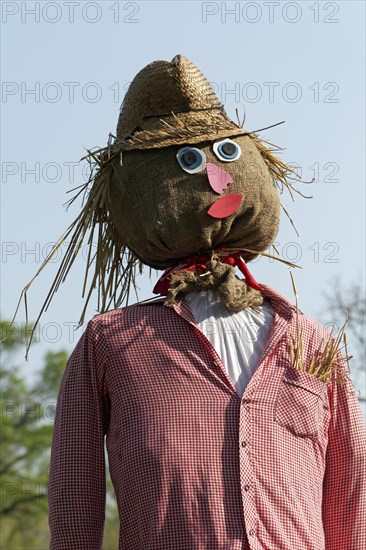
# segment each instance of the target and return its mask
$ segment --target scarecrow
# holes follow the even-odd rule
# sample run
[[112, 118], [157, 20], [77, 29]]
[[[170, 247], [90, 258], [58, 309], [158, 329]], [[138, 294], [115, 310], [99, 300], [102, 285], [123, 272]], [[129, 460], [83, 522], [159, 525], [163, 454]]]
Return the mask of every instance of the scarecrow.
[[[279, 190], [286, 188], [292, 194], [291, 170], [257, 134], [230, 120], [208, 81], [193, 63], [180, 54], [170, 62], [155, 61], [140, 71], [131, 84], [123, 102], [116, 132], [107, 147], [87, 154], [93, 170], [90, 182], [78, 192], [87, 191], [82, 212], [55, 247], [70, 239], [69, 248], [45, 303], [45, 308], [67, 273], [90, 228], [88, 270], [95, 269], [83, 285], [87, 303], [97, 287], [99, 313], [88, 324], [67, 365], [59, 393], [53, 439], [49, 485], [49, 517], [52, 550], [102, 550], [105, 502], [105, 435], [110, 471], [120, 514], [120, 550], [158, 549], [163, 550], [362, 550], [366, 549], [365, 504], [365, 430], [362, 416], [347, 374], [347, 359], [339, 348], [342, 342], [308, 319], [293, 303], [252, 277], [247, 264], [272, 245], [278, 230], [281, 207]], [[119, 309], [135, 284], [135, 277], [143, 265], [164, 271], [155, 288], [157, 298]]]

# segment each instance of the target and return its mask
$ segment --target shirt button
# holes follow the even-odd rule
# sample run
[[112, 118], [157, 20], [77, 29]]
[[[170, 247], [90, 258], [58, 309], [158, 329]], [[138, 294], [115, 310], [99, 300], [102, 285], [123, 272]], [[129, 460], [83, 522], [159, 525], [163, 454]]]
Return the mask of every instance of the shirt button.
[[250, 489], [250, 485], [246, 484], [244, 487], [244, 489], [247, 493]]
[[242, 447], [246, 447], [247, 446], [247, 442], [246, 441], [242, 441], [241, 444]]
[[255, 532], [254, 529], [250, 529], [249, 531], [249, 535], [252, 536], [256, 533]]

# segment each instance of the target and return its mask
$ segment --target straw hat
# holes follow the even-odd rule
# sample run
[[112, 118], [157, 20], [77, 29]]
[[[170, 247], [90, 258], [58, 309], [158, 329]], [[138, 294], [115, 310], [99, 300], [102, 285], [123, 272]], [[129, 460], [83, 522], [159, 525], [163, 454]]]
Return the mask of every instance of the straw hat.
[[224, 108], [208, 80], [196, 66], [183, 55], [177, 55], [170, 61], [156, 61], [149, 64], [137, 74], [130, 85], [123, 102], [117, 126], [117, 137], [115, 143], [121, 150], [159, 148], [186, 143], [197, 143], [230, 136], [242, 135], [248, 133], [227, 117]]

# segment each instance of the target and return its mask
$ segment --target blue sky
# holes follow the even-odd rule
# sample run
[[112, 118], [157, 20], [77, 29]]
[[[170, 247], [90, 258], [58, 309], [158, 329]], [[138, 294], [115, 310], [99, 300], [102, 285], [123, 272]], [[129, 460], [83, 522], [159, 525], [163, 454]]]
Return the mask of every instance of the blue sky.
[[[39, 267], [51, 243], [56, 240], [77, 214], [77, 205], [65, 212], [66, 191], [83, 182], [83, 170], [78, 161], [83, 155], [83, 147], [105, 146], [109, 132], [115, 131], [120, 104], [128, 84], [141, 68], [155, 59], [169, 60], [180, 52], [191, 59], [213, 84], [229, 115], [235, 119], [235, 109], [246, 113], [246, 128], [253, 130], [284, 120], [285, 124], [266, 131], [262, 135], [285, 149], [282, 154], [284, 160], [301, 165], [304, 179], [317, 178], [313, 185], [301, 185], [301, 190], [314, 196], [310, 201], [297, 196], [294, 203], [284, 194], [283, 201], [301, 234], [298, 238], [284, 216], [276, 243], [285, 258], [296, 261], [304, 268], [295, 272], [301, 310], [318, 319], [325, 305], [323, 297], [334, 277], [339, 276], [345, 287], [356, 278], [364, 278], [365, 227], [364, 222], [365, 194], [364, 153], [365, 147], [364, 2], [77, 2], [2, 2], [2, 289], [1, 312], [6, 319], [12, 315], [21, 289]], [[47, 349], [73, 348], [80, 334], [71, 330], [81, 311], [81, 289], [85, 260], [81, 257], [41, 322], [41, 342], [32, 348], [27, 368], [31, 374], [39, 363], [40, 356]], [[262, 258], [251, 267], [254, 277], [293, 298], [288, 268]], [[46, 270], [29, 291], [29, 315], [34, 319], [57, 268], [57, 262]], [[156, 277], [150, 282], [147, 275], [140, 279], [140, 298], [149, 297]], [[25, 322], [21, 309], [16, 322]], [[88, 320], [95, 312], [93, 305], [88, 312]]]

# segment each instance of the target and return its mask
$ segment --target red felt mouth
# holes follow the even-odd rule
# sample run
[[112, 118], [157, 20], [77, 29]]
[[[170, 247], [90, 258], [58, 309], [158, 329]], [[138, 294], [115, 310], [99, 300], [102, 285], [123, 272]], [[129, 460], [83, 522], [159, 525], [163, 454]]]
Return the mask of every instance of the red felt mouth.
[[217, 218], [224, 218], [229, 216], [235, 212], [239, 207], [242, 201], [243, 196], [240, 194], [230, 194], [224, 196], [220, 198], [212, 204], [207, 213], [212, 217]]

